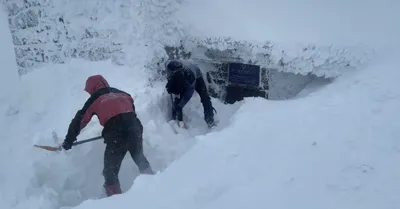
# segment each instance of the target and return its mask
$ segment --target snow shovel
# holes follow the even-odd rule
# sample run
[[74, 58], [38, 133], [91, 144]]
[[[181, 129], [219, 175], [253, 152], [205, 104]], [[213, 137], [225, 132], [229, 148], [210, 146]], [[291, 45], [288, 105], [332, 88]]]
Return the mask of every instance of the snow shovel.
[[[47, 146], [37, 145], [33, 145], [36, 147], [50, 151], [60, 151], [62, 150], [62, 146], [57, 147]], [[72, 146], [74, 146], [85, 143], [92, 141], [97, 140], [102, 138], [102, 136], [98, 136], [96, 137], [95, 137], [84, 140], [73, 143]]]

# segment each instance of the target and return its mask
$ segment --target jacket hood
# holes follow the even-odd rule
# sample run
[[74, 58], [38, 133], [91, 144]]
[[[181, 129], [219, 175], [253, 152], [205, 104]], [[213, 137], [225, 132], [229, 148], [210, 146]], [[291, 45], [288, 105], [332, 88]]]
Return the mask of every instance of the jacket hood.
[[85, 88], [84, 90], [90, 94], [92, 95], [93, 94], [100, 89], [103, 88], [109, 87], [109, 85], [108, 83], [103, 76], [99, 75], [93, 75], [88, 78], [86, 82]]
[[167, 78], [170, 78], [175, 72], [183, 70], [183, 65], [180, 61], [176, 60], [168, 60], [165, 64]]

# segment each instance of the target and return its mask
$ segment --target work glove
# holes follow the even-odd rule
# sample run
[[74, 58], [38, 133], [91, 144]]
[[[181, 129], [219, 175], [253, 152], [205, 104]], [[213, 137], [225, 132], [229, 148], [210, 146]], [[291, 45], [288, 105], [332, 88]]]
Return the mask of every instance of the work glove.
[[183, 123], [183, 113], [182, 108], [177, 105], [175, 107], [174, 105], [173, 112], [174, 115], [173, 116], [176, 121], [177, 119], [177, 123], [178, 127], [186, 129], [188, 129], [188, 127], [184, 121]]
[[172, 111], [173, 117], [174, 119], [179, 121], [183, 121], [183, 111], [181, 107], [176, 104], [173, 105], [173, 109]]
[[62, 147], [64, 150], [68, 150], [72, 148], [72, 144], [74, 144], [69, 142], [71, 140], [65, 140], [62, 145]]

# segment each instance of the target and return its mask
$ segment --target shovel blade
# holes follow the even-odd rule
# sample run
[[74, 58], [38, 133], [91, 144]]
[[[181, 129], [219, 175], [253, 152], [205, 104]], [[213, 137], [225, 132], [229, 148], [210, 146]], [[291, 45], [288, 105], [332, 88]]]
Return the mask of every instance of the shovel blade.
[[34, 145], [34, 146], [45, 150], [52, 151], [60, 151], [61, 149], [61, 147], [57, 147], [47, 146], [38, 145]]

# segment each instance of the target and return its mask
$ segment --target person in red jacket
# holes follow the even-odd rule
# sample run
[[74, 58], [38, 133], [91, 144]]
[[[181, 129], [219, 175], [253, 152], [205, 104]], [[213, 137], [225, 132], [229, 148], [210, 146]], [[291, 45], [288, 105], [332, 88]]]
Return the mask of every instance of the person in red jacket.
[[122, 194], [121, 190], [118, 175], [122, 161], [128, 151], [138, 167], [141, 174], [154, 174], [148, 161], [143, 152], [142, 137], [143, 127], [135, 112], [135, 108], [133, 98], [127, 93], [116, 88], [110, 87], [107, 81], [100, 75], [93, 75], [88, 78], [86, 82], [85, 91], [90, 94], [90, 98], [87, 100], [82, 109], [80, 109], [70, 123], [66, 137], [62, 145], [63, 149], [67, 150], [71, 149], [73, 142], [77, 140], [77, 137], [82, 129], [88, 124], [94, 115], [98, 117], [100, 124], [104, 127], [102, 131], [102, 135], [106, 144], [106, 148], [104, 154], [104, 162], [103, 175], [105, 179], [104, 186], [107, 196], [111, 196], [115, 194]]

